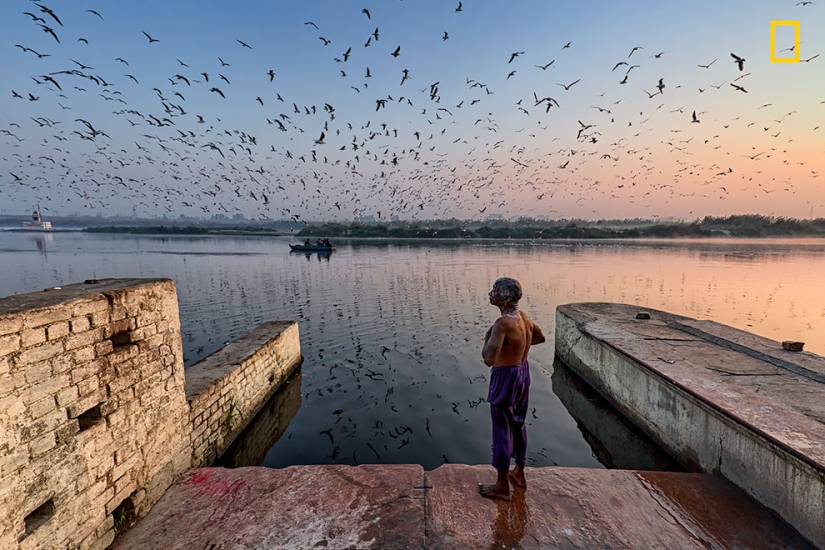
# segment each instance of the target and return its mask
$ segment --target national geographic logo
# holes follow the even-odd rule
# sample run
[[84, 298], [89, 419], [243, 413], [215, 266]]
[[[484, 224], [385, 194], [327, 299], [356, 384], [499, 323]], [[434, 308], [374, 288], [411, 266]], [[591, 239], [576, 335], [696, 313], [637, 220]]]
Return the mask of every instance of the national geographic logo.
[[[800, 21], [770, 21], [770, 61], [773, 63], [800, 63]], [[791, 48], [787, 48], [781, 51], [791, 51], [793, 57], [778, 57], [776, 50], [776, 31], [777, 27], [793, 27], [794, 31], [794, 46]]]

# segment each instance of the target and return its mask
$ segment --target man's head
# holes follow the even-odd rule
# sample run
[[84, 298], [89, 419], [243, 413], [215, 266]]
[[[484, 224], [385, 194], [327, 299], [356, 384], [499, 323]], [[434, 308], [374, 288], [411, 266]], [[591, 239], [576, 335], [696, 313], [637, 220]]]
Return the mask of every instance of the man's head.
[[492, 304], [496, 298], [500, 299], [503, 303], [516, 304], [518, 303], [522, 296], [522, 286], [517, 280], [507, 277], [503, 277], [496, 280], [490, 293], [490, 299]]

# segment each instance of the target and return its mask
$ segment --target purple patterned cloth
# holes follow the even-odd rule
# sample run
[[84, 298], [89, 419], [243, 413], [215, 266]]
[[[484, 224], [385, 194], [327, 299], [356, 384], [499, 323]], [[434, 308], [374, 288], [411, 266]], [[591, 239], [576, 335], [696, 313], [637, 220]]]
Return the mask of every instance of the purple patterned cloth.
[[515, 457], [517, 466], [524, 467], [526, 460], [527, 437], [524, 423], [528, 407], [530, 379], [528, 360], [517, 365], [506, 367], [492, 367], [490, 386], [487, 399], [490, 404], [493, 429], [493, 455], [492, 464], [500, 473], [509, 471], [511, 457]]

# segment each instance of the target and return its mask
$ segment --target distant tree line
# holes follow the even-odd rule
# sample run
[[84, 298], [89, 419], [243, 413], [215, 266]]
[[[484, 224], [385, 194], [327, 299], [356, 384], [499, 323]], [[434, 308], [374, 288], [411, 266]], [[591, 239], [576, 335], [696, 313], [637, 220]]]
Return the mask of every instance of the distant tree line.
[[[802, 220], [790, 218], [755, 215], [733, 215], [725, 217], [706, 217], [698, 221], [665, 223], [640, 219], [586, 221], [588, 220], [537, 220], [525, 217], [516, 220], [464, 221], [456, 219], [423, 221], [418, 222], [356, 223], [346, 224], [336, 223], [308, 224], [296, 234], [300, 237], [466, 239], [480, 238], [503, 239], [599, 239], [622, 238], [667, 238], [724, 236], [739, 237], [825, 237], [825, 219]], [[113, 226], [87, 228], [88, 232], [147, 234], [208, 235], [277, 235], [286, 233], [258, 224], [238, 224], [217, 226], [191, 225], [187, 226], [171, 225], [129, 227]]]
[[311, 236], [371, 238], [428, 238], [445, 239], [468, 238], [571, 239], [710, 237], [715, 236], [750, 237], [811, 236], [825, 236], [825, 219], [804, 220], [756, 215], [733, 215], [726, 217], [706, 217], [700, 221], [665, 223], [639, 219], [627, 220], [602, 220], [598, 221], [570, 220], [545, 221], [523, 218], [515, 221], [463, 222], [456, 220], [447, 220], [413, 223], [394, 222], [382, 224], [348, 224], [330, 223], [306, 226], [299, 232], [298, 236]]

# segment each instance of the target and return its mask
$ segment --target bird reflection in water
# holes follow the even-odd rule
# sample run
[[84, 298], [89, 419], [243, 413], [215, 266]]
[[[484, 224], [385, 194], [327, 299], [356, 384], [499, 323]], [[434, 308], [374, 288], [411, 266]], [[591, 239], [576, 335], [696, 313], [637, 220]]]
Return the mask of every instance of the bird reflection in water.
[[525, 534], [526, 526], [530, 516], [530, 512], [525, 497], [525, 489], [515, 488], [511, 500], [507, 502], [497, 501], [498, 510], [493, 526], [493, 540], [489, 548], [499, 550], [503, 548], [512, 549], [522, 548], [521, 541]]

